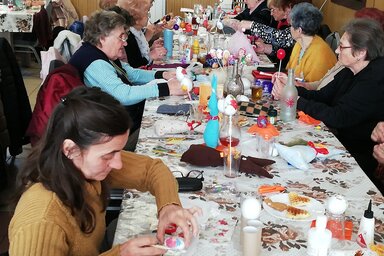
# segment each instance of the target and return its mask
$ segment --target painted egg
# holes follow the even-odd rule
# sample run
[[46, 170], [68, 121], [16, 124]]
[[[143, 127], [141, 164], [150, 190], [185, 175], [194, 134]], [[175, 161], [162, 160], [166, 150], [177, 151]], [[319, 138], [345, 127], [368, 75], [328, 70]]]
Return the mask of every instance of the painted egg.
[[180, 34], [178, 39], [179, 43], [180, 46], [184, 45], [186, 43], [187, 39], [186, 35], [182, 34]]
[[174, 24], [173, 27], [174, 30], [178, 30], [179, 29], [179, 25], [178, 24]]
[[164, 241], [164, 245], [173, 250], [183, 250], [185, 248], [185, 244], [183, 239], [180, 237], [171, 236], [171, 237], [166, 238]]
[[267, 118], [264, 116], [259, 116], [257, 119], [257, 126], [261, 128], [266, 128], [268, 123]]
[[279, 49], [277, 52], [277, 58], [280, 60], [284, 59], [286, 55], [286, 53], [284, 49]]

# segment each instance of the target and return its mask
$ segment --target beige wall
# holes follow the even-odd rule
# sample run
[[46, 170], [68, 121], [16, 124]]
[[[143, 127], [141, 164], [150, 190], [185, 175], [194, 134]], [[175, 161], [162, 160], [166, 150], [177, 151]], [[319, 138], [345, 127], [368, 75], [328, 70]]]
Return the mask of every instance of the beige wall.
[[[344, 24], [348, 22], [353, 16], [356, 11], [336, 4], [335, 4], [329, 0], [326, 4], [323, 9], [324, 17], [324, 23], [328, 24], [332, 31], [337, 31], [342, 32], [341, 30]], [[166, 0], [166, 13], [173, 12], [175, 15], [179, 15], [178, 10], [180, 10], [180, 7], [187, 7], [192, 8], [194, 3], [201, 3], [204, 7], [208, 4], [212, 5], [218, 1], [212, 0], [199, 0], [195, 1], [189, 0]], [[98, 9], [98, 0], [71, 0], [75, 7], [80, 17], [85, 15], [89, 15], [93, 12]], [[375, 7], [379, 9], [384, 10], [384, 0], [366, 0], [367, 4], [365, 5], [368, 7]], [[324, 0], [312, 0], [313, 4], [320, 7]]]
[[71, 1], [75, 7], [78, 13], [79, 17], [81, 17], [85, 15], [89, 16], [90, 14], [98, 9], [98, 0], [71, 0]]
[[[335, 4], [329, 0], [323, 8], [324, 19], [324, 23], [328, 24], [332, 31], [337, 31], [342, 32], [342, 27], [354, 16], [355, 10], [354, 10]], [[379, 9], [384, 10], [384, 0], [366, 0], [366, 7], [375, 7]], [[325, 0], [312, 0], [313, 4], [319, 8]]]

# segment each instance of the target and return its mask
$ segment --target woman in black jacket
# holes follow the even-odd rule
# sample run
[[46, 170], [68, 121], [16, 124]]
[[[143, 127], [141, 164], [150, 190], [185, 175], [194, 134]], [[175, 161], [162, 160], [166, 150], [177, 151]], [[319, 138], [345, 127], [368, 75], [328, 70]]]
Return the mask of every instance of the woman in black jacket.
[[[297, 109], [303, 111], [316, 119], [323, 121], [326, 125], [334, 130], [336, 136], [356, 160], [369, 177], [374, 181], [373, 172], [377, 165], [377, 161], [372, 155], [374, 143], [371, 139], [371, 134], [375, 126], [379, 121], [384, 120], [384, 35], [382, 27], [375, 21], [367, 19], [355, 19], [347, 24], [339, 45], [336, 51], [339, 60], [346, 68], [339, 72], [331, 82], [318, 91], [308, 90], [302, 87], [298, 87], [299, 98], [297, 104]], [[274, 97], [278, 99], [286, 81], [286, 75], [280, 73], [279, 78], [275, 80], [273, 92]]]

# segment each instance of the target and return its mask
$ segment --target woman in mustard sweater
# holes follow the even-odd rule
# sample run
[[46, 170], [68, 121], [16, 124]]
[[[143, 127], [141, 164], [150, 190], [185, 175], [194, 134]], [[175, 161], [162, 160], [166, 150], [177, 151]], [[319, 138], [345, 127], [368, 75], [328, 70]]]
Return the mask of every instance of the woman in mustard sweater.
[[143, 191], [149, 191], [156, 196], [159, 222], [157, 236], [144, 236], [131, 239], [120, 245], [116, 245], [101, 255], [160, 255], [167, 251], [150, 246], [163, 242], [165, 228], [171, 223], [178, 225], [184, 233], [187, 246], [192, 236], [198, 233], [197, 223], [193, 215], [197, 209], [183, 209], [180, 205], [177, 182], [167, 167], [160, 161], [144, 156], [121, 151], [128, 139], [131, 122], [127, 111], [115, 98], [97, 88], [78, 87], [71, 92], [55, 109], [48, 123], [45, 134], [38, 145], [34, 147], [26, 162], [27, 164], [18, 175], [17, 180], [18, 194], [20, 198], [9, 226], [10, 255], [77, 255], [98, 255], [105, 233], [105, 213], [109, 193], [108, 188], [133, 188]]
[[308, 3], [301, 3], [294, 6], [290, 14], [291, 34], [296, 43], [293, 49], [288, 63], [286, 67], [288, 69], [295, 69], [295, 76], [309, 82], [317, 81], [324, 77], [328, 70], [332, 68], [337, 63], [336, 55], [325, 41], [320, 37], [316, 35], [322, 21], [322, 15], [318, 8]]

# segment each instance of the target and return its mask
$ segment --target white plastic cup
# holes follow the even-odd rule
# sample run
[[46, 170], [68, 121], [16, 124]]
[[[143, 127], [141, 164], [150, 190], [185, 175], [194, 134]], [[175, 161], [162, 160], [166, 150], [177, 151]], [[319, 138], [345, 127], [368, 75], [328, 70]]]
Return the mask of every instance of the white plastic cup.
[[243, 256], [257, 256], [261, 254], [261, 234], [262, 228], [260, 227], [251, 226], [247, 226], [242, 229], [243, 237], [242, 250], [243, 248]]

